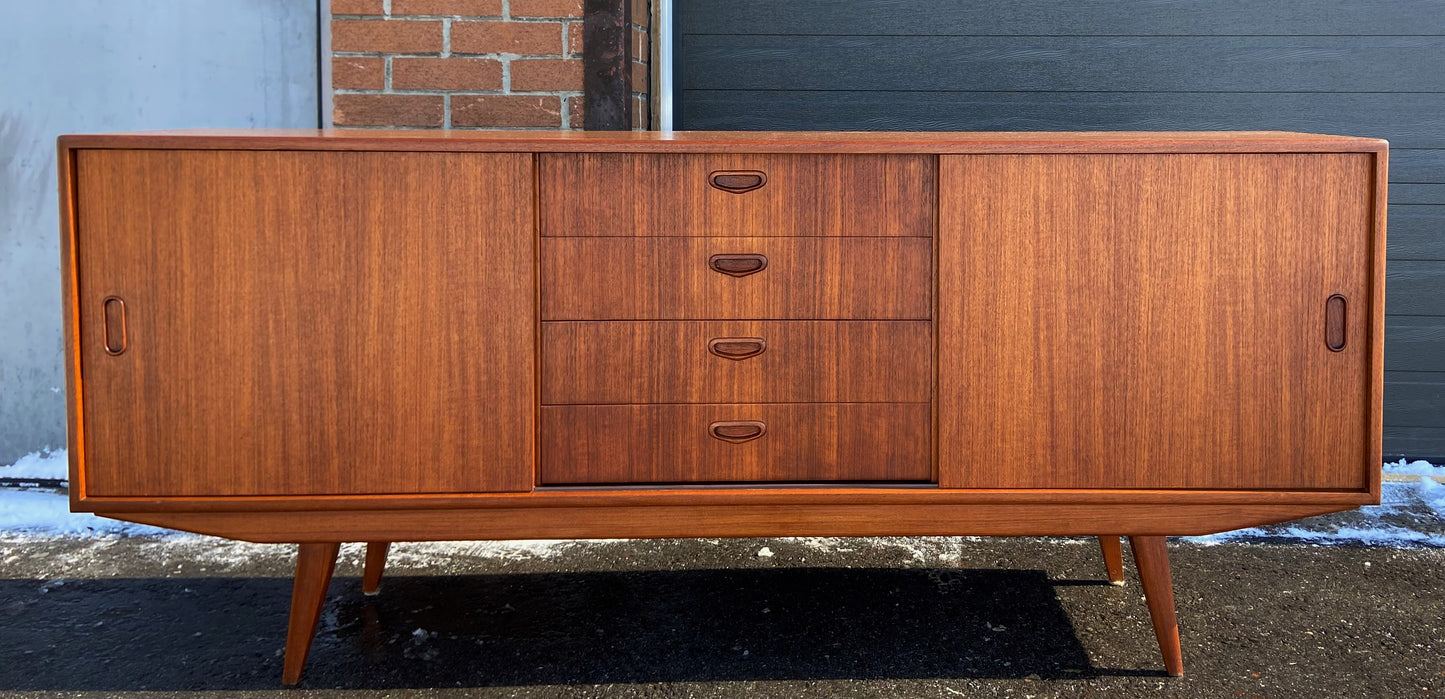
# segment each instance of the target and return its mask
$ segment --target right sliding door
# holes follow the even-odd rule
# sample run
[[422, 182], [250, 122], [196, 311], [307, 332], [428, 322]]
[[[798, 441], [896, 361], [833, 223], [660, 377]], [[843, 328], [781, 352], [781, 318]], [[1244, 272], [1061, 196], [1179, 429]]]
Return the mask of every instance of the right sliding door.
[[1366, 489], [1377, 432], [1372, 426], [1371, 313], [1373, 153], [1184, 154], [985, 155], [941, 156], [939, 175], [939, 482], [949, 488]]

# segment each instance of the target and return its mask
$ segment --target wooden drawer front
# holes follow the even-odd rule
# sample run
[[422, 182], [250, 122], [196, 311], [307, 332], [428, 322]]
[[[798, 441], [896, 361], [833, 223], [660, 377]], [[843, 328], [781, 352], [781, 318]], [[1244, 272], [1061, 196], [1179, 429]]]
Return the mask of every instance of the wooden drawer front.
[[[600, 153], [592, 154], [545, 154], [540, 156], [543, 236], [932, 236], [936, 158], [925, 155], [740, 155], [736, 154], [648, 155]], [[730, 192], [722, 186], [748, 191]]]
[[922, 321], [621, 321], [544, 323], [542, 330], [542, 401], [549, 404], [863, 402], [929, 402], [932, 353], [929, 323]]
[[[931, 312], [931, 238], [548, 238], [541, 241], [542, 320], [719, 319], [929, 319]], [[747, 263], [743, 256], [761, 256], [767, 266], [746, 276], [733, 276], [713, 268]]]
[[[550, 484], [749, 482], [776, 481], [929, 481], [932, 477], [929, 404], [852, 404], [639, 405], [621, 406], [543, 406], [541, 483]], [[761, 436], [747, 440], [751, 422], [763, 425]]]

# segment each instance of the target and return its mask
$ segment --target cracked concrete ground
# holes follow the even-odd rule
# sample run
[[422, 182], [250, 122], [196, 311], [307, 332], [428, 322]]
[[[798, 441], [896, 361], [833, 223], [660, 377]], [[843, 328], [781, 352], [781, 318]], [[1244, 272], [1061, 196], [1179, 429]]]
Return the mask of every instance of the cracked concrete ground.
[[[1165, 678], [1134, 571], [1124, 588], [1106, 585], [1099, 551], [1093, 539], [775, 539], [397, 544], [380, 596], [360, 594], [360, 545], [345, 546], [301, 689], [284, 691], [278, 685], [294, 549], [189, 536], [0, 536], [0, 695], [84, 697], [166, 695], [609, 697], [950, 697], [959, 696], [1368, 697], [1433, 696], [1445, 693], [1445, 549], [1313, 545], [1265, 537], [1211, 545], [1171, 540], [1170, 548], [1187, 675]], [[1297, 526], [1350, 527], [1348, 516]]]

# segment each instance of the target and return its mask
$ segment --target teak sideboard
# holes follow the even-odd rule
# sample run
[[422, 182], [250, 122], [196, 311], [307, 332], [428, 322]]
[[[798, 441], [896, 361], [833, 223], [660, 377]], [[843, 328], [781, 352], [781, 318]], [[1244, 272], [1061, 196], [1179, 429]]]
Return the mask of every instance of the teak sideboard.
[[341, 541], [369, 542], [363, 589], [377, 588], [389, 541], [458, 539], [934, 535], [1100, 535], [1111, 578], [1122, 580], [1119, 536], [1129, 536], [1168, 673], [1183, 672], [1164, 536], [1203, 534], [1354, 508], [1379, 502], [1387, 143], [1375, 139], [1283, 133], [660, 133], [241, 131], [65, 136], [59, 142], [72, 508], [109, 517], [251, 541], [300, 543], [283, 681], [298, 682]]

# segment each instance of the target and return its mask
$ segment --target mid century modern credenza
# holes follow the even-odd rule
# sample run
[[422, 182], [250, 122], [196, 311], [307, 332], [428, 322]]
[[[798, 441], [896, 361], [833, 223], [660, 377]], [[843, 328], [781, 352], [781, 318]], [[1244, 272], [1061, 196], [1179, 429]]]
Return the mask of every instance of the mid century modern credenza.
[[365, 588], [376, 588], [390, 541], [455, 539], [931, 535], [1097, 535], [1116, 578], [1121, 535], [1129, 535], [1168, 673], [1183, 672], [1164, 539], [1287, 520], [1379, 502], [1387, 144], [1375, 139], [1283, 133], [656, 133], [244, 131], [65, 136], [59, 142], [72, 508], [109, 517], [251, 541], [300, 543], [283, 679], [298, 682], [341, 541], [369, 541]]

